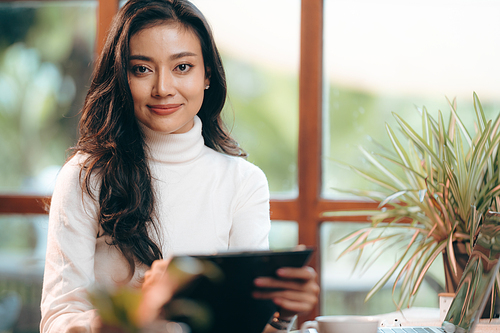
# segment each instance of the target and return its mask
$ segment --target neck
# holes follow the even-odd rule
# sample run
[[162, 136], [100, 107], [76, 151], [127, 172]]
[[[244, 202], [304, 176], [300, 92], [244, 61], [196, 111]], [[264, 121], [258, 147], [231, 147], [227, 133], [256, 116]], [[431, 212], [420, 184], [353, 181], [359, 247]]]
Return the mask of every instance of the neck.
[[148, 157], [154, 161], [169, 163], [178, 163], [187, 162], [194, 159], [199, 156], [204, 146], [204, 141], [201, 133], [202, 129], [202, 123], [199, 117], [195, 115], [194, 122], [194, 126], [188, 132], [176, 134], [170, 134], [154, 131], [140, 123], [140, 126], [144, 134], [145, 140], [148, 147]]

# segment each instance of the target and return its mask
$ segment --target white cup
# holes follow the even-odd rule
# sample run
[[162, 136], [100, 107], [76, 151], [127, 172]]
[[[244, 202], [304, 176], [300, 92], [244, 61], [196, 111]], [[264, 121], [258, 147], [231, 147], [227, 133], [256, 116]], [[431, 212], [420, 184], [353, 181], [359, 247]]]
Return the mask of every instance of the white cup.
[[313, 328], [319, 333], [377, 333], [379, 322], [379, 318], [368, 316], [352, 316], [347, 315], [343, 316], [322, 316], [316, 317], [314, 321], [308, 321], [302, 324], [300, 332], [305, 333], [306, 329]]

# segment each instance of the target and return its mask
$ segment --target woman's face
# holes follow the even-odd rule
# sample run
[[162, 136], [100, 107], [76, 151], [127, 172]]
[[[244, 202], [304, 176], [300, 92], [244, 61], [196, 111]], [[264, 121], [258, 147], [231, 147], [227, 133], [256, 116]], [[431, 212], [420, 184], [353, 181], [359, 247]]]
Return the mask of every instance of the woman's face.
[[177, 23], [154, 26], [141, 30], [130, 38], [129, 46], [130, 50], [128, 73], [128, 80], [133, 99], [135, 116], [143, 124], [152, 130], [167, 133], [185, 133], [193, 127], [194, 117], [200, 109], [203, 101], [205, 86], [209, 84], [209, 80], [205, 74], [205, 69], [200, 42], [196, 34]]

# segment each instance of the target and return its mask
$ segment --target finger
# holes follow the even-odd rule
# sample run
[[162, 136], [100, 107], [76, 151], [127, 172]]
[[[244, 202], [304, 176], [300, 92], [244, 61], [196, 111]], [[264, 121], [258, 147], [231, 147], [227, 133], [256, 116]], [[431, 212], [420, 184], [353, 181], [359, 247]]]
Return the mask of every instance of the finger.
[[314, 280], [317, 278], [317, 274], [315, 270], [311, 267], [305, 266], [307, 267], [295, 268], [289, 267], [285, 267], [278, 269], [276, 273], [280, 278], [289, 279], [310, 280]]
[[260, 293], [255, 293], [256, 299], [263, 299], [272, 300], [276, 305], [280, 307], [280, 313], [286, 312], [292, 315], [297, 313], [308, 312], [312, 310], [317, 303], [317, 298], [313, 297], [309, 295], [300, 295], [291, 296], [290, 294], [284, 295], [277, 293], [272, 294]]
[[267, 288], [287, 290], [294, 290], [304, 292], [308, 292], [317, 295], [319, 292], [319, 285], [314, 281], [307, 281], [307, 282], [292, 280], [281, 280], [270, 278], [258, 278], [253, 281], [255, 285], [260, 288]]
[[313, 309], [315, 304], [310, 303], [300, 302], [290, 300], [282, 298], [276, 298], [272, 300], [274, 301], [273, 302], [282, 309], [288, 311], [286, 312], [295, 313], [304, 313], [309, 312]]
[[144, 277], [143, 288], [148, 287], [156, 281], [161, 279], [165, 273], [170, 262], [170, 259], [166, 260], [156, 260], [152, 263], [151, 268], [144, 273]]
[[153, 273], [151, 270], [147, 270], [144, 274], [144, 280], [147, 281], [152, 278], [153, 274]]
[[169, 264], [171, 260], [169, 259], [163, 259], [159, 260], [156, 260], [152, 263], [151, 268], [152, 271], [161, 271], [165, 269]]
[[252, 296], [257, 299], [276, 299], [278, 298], [283, 299], [287, 299], [291, 301], [299, 302], [303, 302], [309, 304], [313, 304], [313, 305], [317, 303], [317, 297], [311, 294], [287, 290], [282, 291], [271, 291], [273, 292], [256, 291], [252, 293]]

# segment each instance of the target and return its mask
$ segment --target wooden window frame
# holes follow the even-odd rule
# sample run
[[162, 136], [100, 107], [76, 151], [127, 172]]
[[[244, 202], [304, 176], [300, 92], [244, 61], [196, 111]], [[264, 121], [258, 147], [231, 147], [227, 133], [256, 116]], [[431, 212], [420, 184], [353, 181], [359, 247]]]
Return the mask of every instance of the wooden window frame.
[[[322, 197], [322, 165], [321, 161], [322, 151], [323, 78], [323, 0], [301, 0], [301, 9], [299, 89], [299, 128], [298, 151], [298, 194], [296, 198], [287, 200], [271, 199], [271, 219], [294, 221], [298, 222], [298, 243], [317, 248], [311, 264], [320, 276], [320, 228], [322, 223], [330, 221], [348, 222], [352, 221], [361, 222], [366, 222], [366, 218], [360, 217], [325, 217], [321, 215], [326, 211], [360, 209], [375, 209], [378, 204], [365, 202], [330, 200]], [[51, 197], [41, 196], [0, 194], [0, 214], [47, 214], [46, 207]], [[96, 47], [97, 53], [103, 48], [105, 37], [114, 15], [119, 7], [119, 0], [98, 0], [97, 13], [97, 30]], [[301, 321], [312, 318], [320, 314], [320, 304], [313, 312], [301, 318]], [[12, 2], [21, 0], [0, 0], [0, 2]]]

